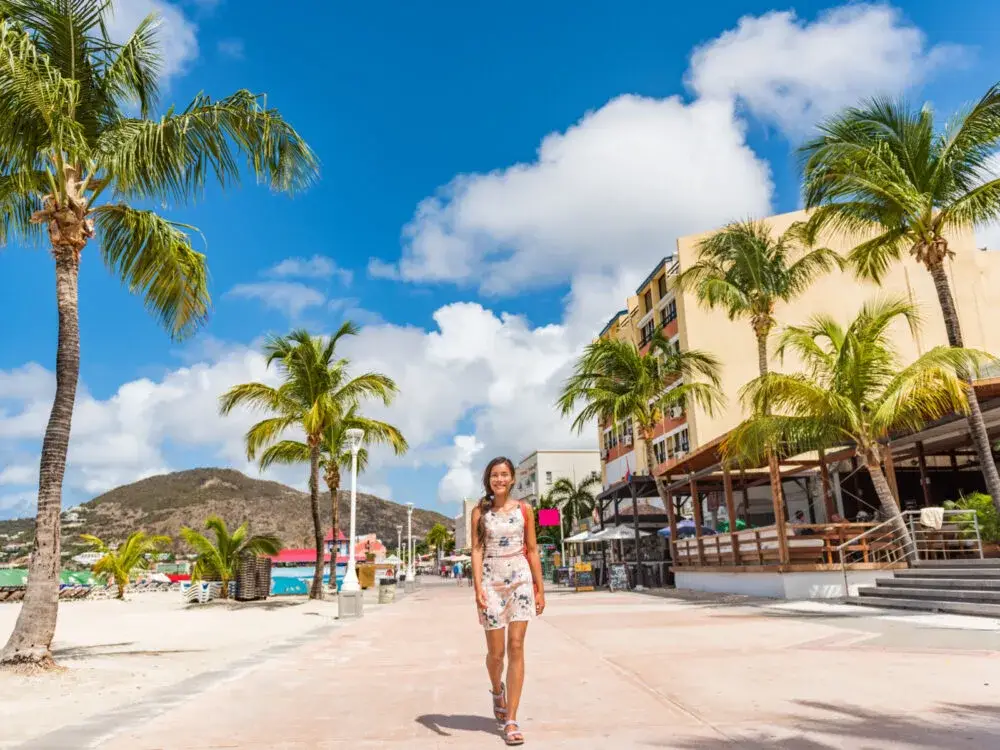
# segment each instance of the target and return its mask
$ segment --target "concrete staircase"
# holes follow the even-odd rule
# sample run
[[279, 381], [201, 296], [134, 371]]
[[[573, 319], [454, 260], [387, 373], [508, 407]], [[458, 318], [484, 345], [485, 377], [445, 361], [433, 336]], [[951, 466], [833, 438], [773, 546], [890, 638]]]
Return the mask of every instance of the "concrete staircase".
[[893, 577], [878, 580], [875, 586], [859, 587], [858, 596], [847, 599], [850, 604], [1000, 618], [1000, 559], [968, 559], [944, 561], [918, 561], [909, 569], [895, 571]]

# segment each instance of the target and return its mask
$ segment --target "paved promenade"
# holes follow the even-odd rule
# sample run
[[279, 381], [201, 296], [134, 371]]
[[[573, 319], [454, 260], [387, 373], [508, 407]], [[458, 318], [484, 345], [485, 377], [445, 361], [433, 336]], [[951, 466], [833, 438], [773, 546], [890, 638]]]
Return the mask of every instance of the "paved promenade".
[[[803, 749], [939, 748], [979, 750], [1000, 747], [1000, 631], [997, 623], [944, 617], [868, 614], [853, 609], [810, 605], [774, 606], [688, 601], [637, 594], [551, 592], [548, 612], [528, 630], [528, 679], [521, 713], [527, 748]], [[105, 750], [236, 748], [276, 750], [315, 748], [496, 748], [504, 746], [490, 714], [481, 633], [475, 621], [470, 590], [430, 579], [414, 594], [350, 626], [328, 630], [160, 709], [150, 705], [106, 720], [120, 730], [96, 745]]]

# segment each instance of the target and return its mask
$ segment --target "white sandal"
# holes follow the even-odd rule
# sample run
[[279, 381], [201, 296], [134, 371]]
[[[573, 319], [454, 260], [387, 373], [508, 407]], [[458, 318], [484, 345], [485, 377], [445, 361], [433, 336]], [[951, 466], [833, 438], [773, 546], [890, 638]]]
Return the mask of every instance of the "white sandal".
[[505, 721], [507, 714], [507, 710], [506, 705], [500, 705], [501, 703], [506, 704], [505, 684], [502, 684], [499, 693], [495, 693], [491, 690], [489, 691], [493, 699], [493, 709], [496, 721], [500, 723]]
[[519, 746], [524, 744], [524, 738], [523, 734], [520, 730], [518, 722], [514, 721], [507, 721], [503, 727], [504, 739], [507, 746]]

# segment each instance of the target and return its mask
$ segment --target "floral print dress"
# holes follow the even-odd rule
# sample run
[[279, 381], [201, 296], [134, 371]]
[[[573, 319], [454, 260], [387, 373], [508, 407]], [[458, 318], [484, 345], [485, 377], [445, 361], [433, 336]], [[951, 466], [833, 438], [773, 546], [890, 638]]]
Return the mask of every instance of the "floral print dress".
[[482, 574], [482, 586], [486, 601], [486, 609], [480, 613], [480, 622], [486, 630], [504, 628], [512, 622], [529, 621], [536, 615], [533, 579], [525, 551], [525, 523], [520, 505], [516, 505], [511, 510], [498, 512], [491, 509], [486, 512], [485, 519], [486, 535]]

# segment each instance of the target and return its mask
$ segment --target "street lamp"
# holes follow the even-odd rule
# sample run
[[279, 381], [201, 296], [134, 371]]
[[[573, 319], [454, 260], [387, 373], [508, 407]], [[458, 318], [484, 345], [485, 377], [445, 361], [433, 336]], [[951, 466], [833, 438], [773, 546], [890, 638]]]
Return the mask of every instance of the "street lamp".
[[403, 555], [401, 545], [401, 541], [402, 525], [396, 525], [397, 535], [397, 550], [396, 554], [400, 561], [399, 564], [399, 569], [403, 568], [402, 567], [403, 561]]
[[414, 550], [412, 532], [412, 515], [415, 504], [411, 503], [406, 503], [407, 509], [408, 531], [408, 556], [407, 583], [409, 584], [415, 580], [415, 573], [413, 561], [413, 554]]
[[364, 430], [353, 428], [346, 431], [346, 437], [352, 456], [352, 468], [350, 514], [350, 532], [348, 548], [348, 557], [347, 570], [340, 591], [351, 593], [361, 591], [356, 571], [356, 555], [355, 550], [356, 528], [356, 506], [358, 453], [364, 436]]

